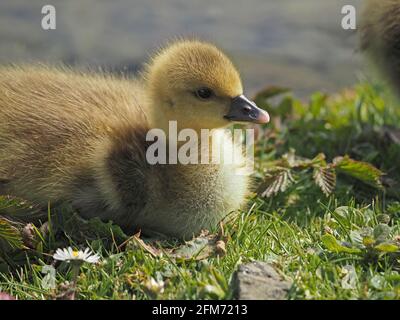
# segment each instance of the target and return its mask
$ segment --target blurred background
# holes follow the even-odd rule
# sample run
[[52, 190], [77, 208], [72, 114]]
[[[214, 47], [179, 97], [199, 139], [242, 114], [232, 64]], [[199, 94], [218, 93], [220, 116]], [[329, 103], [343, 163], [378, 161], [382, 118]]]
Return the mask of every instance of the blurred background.
[[[357, 39], [355, 31], [341, 29], [342, 5], [351, 4], [358, 8], [362, 0], [173, 0], [78, 0], [0, 0], [0, 63], [25, 62], [63, 62], [71, 65], [102, 66], [136, 72], [152, 51], [175, 36], [193, 36], [212, 41], [227, 52], [241, 71], [247, 92], [251, 94], [268, 85], [288, 86], [301, 98], [316, 90], [333, 92], [356, 82], [360, 68], [360, 58], [357, 52]], [[57, 15], [57, 30], [43, 30], [41, 26], [41, 7], [47, 4], [55, 5]]]

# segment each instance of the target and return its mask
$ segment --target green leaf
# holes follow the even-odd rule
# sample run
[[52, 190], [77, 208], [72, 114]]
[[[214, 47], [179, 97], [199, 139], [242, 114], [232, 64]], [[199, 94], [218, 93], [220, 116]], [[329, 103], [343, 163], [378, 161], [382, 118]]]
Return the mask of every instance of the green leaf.
[[318, 154], [315, 158], [311, 159], [300, 157], [296, 155], [296, 151], [292, 148], [290, 148], [289, 152], [285, 153], [281, 158], [282, 163], [280, 164], [284, 167], [287, 167], [292, 169], [297, 168], [303, 169], [310, 168], [316, 166], [326, 166], [325, 155], [322, 153]]
[[375, 244], [375, 240], [371, 237], [367, 237], [369, 236], [365, 237], [364, 236], [362, 243], [363, 241], [363, 245], [367, 247], [369, 247]]
[[127, 239], [128, 238], [127, 236], [122, 230], [119, 226], [114, 224], [110, 221], [106, 223], [96, 217], [89, 220], [88, 223], [89, 228], [100, 238], [103, 237], [111, 236], [112, 235], [115, 240], [121, 242]]
[[[64, 222], [56, 227], [59, 227], [67, 234], [73, 239], [78, 242], [83, 241], [92, 241], [98, 239], [102, 239], [108, 241], [116, 241], [117, 243], [121, 243], [129, 238], [122, 230], [119, 226], [114, 224], [110, 221], [104, 222], [98, 217], [87, 220], [82, 218], [78, 214], [74, 213], [73, 214], [65, 212], [64, 215]], [[80, 228], [76, 228], [77, 225]]]
[[383, 176], [383, 172], [378, 169], [372, 165], [368, 163], [354, 160], [346, 156], [344, 157], [336, 157], [333, 161], [333, 166], [340, 172], [347, 175], [357, 179], [376, 188], [382, 188], [381, 177]]
[[323, 108], [325, 105], [328, 97], [327, 95], [320, 92], [316, 92], [311, 96], [310, 109], [311, 113], [315, 119], [316, 118], [321, 115], [321, 111], [325, 109]]
[[357, 253], [361, 253], [361, 250], [356, 248], [350, 248], [342, 245], [337, 241], [335, 237], [329, 234], [326, 234], [321, 238], [322, 242], [327, 249], [332, 252], [339, 253], [343, 252], [346, 253], [352, 253], [356, 254]]
[[351, 210], [355, 210], [354, 209], [348, 206], [339, 206], [341, 207], [337, 207], [332, 213], [332, 216], [341, 224], [343, 228], [347, 229], [350, 228], [351, 223], [349, 218]]
[[391, 229], [388, 225], [384, 224], [379, 224], [374, 228], [373, 233], [374, 238], [379, 244], [379, 242], [383, 242], [389, 239], [391, 231]]
[[373, 248], [377, 249], [376, 250], [387, 253], [392, 253], [397, 252], [399, 251], [399, 247], [395, 244], [387, 242], [383, 242], [385, 243], [381, 243]]
[[382, 290], [387, 283], [385, 278], [383, 276], [379, 275], [375, 275], [370, 281], [370, 285], [374, 288], [378, 290]]

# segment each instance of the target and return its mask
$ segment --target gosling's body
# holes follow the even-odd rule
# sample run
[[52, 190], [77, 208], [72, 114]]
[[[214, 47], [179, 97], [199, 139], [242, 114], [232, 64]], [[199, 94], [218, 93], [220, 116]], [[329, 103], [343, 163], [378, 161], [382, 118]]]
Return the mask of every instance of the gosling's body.
[[175, 236], [189, 236], [203, 228], [208, 228], [217, 223], [223, 216], [242, 205], [247, 191], [248, 177], [235, 174], [233, 168], [214, 165], [175, 165], [151, 166], [147, 164], [145, 156], [145, 138], [148, 127], [143, 89], [138, 82], [108, 76], [80, 74], [71, 71], [47, 68], [11, 68], [0, 70], [0, 175], [3, 182], [1, 191], [46, 206], [48, 200], [52, 203], [69, 202], [87, 217], [99, 216], [104, 219], [110, 219], [125, 227], [134, 227]]
[[361, 43], [361, 49], [365, 51], [368, 55], [373, 64], [377, 66], [393, 85], [396, 92], [400, 95], [400, 0], [367, 0], [363, 11], [360, 31]]
[[166, 130], [170, 121], [177, 121], [178, 129], [191, 128], [199, 134], [203, 128], [220, 130], [234, 121], [269, 122], [269, 115], [244, 97], [240, 77], [230, 60], [213, 45], [193, 40], [173, 43], [155, 56], [138, 79], [131, 79], [87, 72], [76, 72], [68, 69], [40, 66], [0, 67], [0, 193], [17, 196], [45, 207], [49, 202], [54, 206], [68, 202], [85, 217], [99, 217], [105, 220], [111, 220], [129, 230], [141, 229], [145, 233], [187, 238], [202, 230], [214, 227], [224, 216], [244, 205], [249, 186], [249, 176], [237, 171], [245, 164], [240, 158], [241, 150], [223, 135], [224, 152], [233, 152], [239, 160], [231, 164], [182, 164], [150, 165], [146, 158], [146, 151], [150, 143], [145, 141], [149, 129], [160, 128]]
[[0, 67], [0, 193], [14, 195], [46, 207], [49, 201], [53, 206], [65, 202], [69, 203], [85, 217], [98, 217], [115, 222], [128, 229], [141, 229], [146, 233], [154, 232], [177, 237], [189, 237], [203, 229], [212, 227], [226, 215], [244, 205], [249, 185], [249, 176], [236, 174], [234, 165], [149, 165], [145, 158], [146, 145], [145, 138], [148, 130], [158, 126], [150, 120], [155, 108], [142, 80], [128, 79], [102, 74], [75, 72], [67, 69], [39, 66], [33, 67]]

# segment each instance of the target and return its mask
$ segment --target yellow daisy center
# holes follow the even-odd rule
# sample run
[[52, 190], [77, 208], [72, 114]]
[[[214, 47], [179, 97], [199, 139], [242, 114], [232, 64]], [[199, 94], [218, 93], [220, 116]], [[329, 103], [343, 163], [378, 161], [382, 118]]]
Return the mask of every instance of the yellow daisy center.
[[79, 253], [78, 251], [73, 251], [72, 253], [73, 257], [77, 257]]

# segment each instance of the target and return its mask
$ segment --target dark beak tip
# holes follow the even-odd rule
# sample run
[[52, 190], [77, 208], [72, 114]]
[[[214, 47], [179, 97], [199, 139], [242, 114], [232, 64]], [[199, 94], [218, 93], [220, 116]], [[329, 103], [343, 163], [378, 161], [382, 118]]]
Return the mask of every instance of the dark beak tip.
[[261, 110], [257, 120], [259, 124], [266, 124], [270, 122], [270, 117], [268, 113], [269, 112], [267, 112], [263, 110]]
[[268, 112], [258, 107], [254, 102], [248, 99], [243, 95], [233, 98], [229, 113], [224, 117], [231, 121], [246, 122], [250, 122], [260, 124], [265, 124], [270, 121], [270, 117]]

